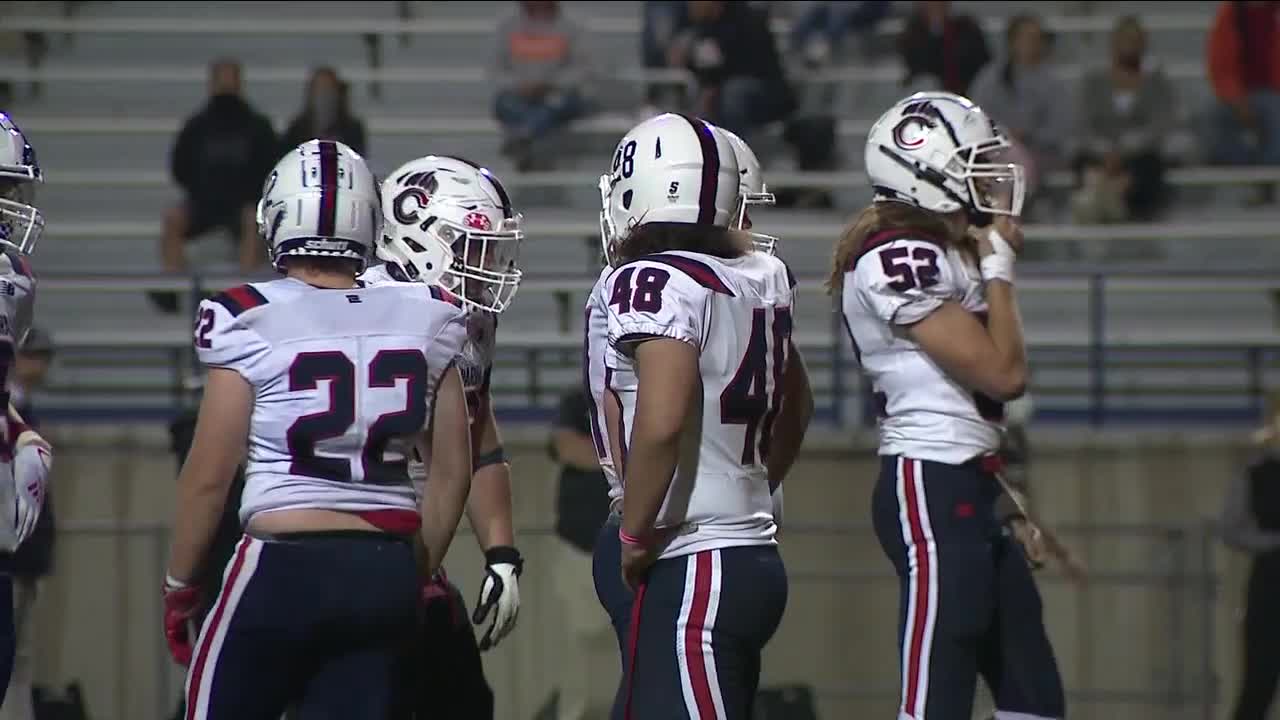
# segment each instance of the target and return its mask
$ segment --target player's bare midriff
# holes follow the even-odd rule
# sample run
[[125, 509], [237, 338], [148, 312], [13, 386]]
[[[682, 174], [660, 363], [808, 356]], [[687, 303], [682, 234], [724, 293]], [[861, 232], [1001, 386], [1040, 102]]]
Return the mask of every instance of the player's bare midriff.
[[382, 532], [379, 528], [354, 513], [321, 509], [292, 509], [261, 512], [255, 514], [250, 520], [247, 526], [248, 533], [271, 535], [295, 532], [303, 532], [333, 530], [363, 530], [373, 532]]

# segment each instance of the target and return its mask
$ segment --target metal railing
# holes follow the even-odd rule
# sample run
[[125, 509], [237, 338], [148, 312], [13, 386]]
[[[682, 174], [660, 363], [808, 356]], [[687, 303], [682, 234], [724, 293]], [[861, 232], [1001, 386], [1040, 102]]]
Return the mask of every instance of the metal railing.
[[[1083, 298], [1087, 322], [1072, 325], [1028, 327], [1027, 336], [1036, 373], [1068, 370], [1077, 379], [1035, 384], [1041, 418], [1097, 426], [1120, 422], [1252, 422], [1259, 416], [1272, 373], [1280, 369], [1280, 334], [1260, 322], [1254, 330], [1185, 327], [1173, 322], [1149, 326], [1132, 322], [1120, 327], [1109, 321], [1108, 302], [1117, 293], [1144, 295], [1174, 291], [1204, 294], [1207, 308], [1231, 293], [1268, 293], [1280, 287], [1273, 274], [1258, 272], [1121, 273], [1113, 272], [1025, 273], [1018, 287], [1023, 297], [1042, 294], [1058, 303], [1065, 297]], [[52, 385], [44, 403], [48, 414], [72, 420], [95, 420], [105, 416], [161, 417], [189, 400], [192, 376], [198, 373], [188, 328], [146, 329], [134, 327], [58, 328], [54, 316], [53, 325], [65, 361], [91, 368], [122, 352], [133, 367], [153, 367], [157, 376], [144, 403], [142, 389], [69, 385]], [[501, 410], [512, 420], [548, 418], [564, 385], [576, 382], [582, 337], [575, 320], [592, 280], [584, 275], [558, 278], [529, 278], [520, 293], [550, 293], [557, 299], [558, 315], [543, 331], [503, 331], [499, 342], [495, 388]], [[869, 399], [839, 314], [833, 311], [821, 326], [799, 327], [796, 338], [813, 373], [819, 418], [838, 427], [870, 423]], [[243, 281], [233, 277], [146, 276], [47, 276], [40, 281], [43, 295], [70, 293], [107, 294], [167, 290], [188, 294], [192, 306], [207, 294]], [[1225, 367], [1239, 368], [1238, 377], [1194, 383], [1181, 380], [1121, 388], [1112, 378], [1125, 371], [1175, 369], [1206, 371]], [[811, 309], [829, 303], [819, 282], [808, 279], [799, 284], [800, 302]], [[109, 399], [96, 405], [85, 398], [95, 390]]]

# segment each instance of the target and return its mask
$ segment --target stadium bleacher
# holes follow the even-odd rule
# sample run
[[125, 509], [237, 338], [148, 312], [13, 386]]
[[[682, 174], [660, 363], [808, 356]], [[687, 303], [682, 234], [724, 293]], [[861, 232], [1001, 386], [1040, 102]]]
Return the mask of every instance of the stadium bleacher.
[[[151, 367], [169, 364], [186, 341], [187, 317], [159, 315], [146, 301], [141, 285], [160, 282], [157, 247], [162, 211], [178, 197], [166, 170], [170, 144], [183, 118], [203, 102], [206, 62], [224, 55], [245, 62], [247, 95], [281, 127], [296, 110], [310, 65], [335, 64], [354, 85], [353, 107], [370, 125], [372, 166], [379, 172], [429, 150], [451, 152], [483, 160], [504, 178], [524, 211], [530, 236], [521, 262], [531, 277], [509, 315], [521, 332], [506, 337], [510, 353], [563, 358], [562, 367], [546, 367], [544, 382], [572, 381], [572, 348], [580, 332], [576, 310], [595, 262], [596, 175], [615, 138], [636, 120], [645, 74], [639, 66], [639, 3], [566, 3], [587, 30], [602, 111], [574, 125], [554, 172], [516, 174], [501, 157], [487, 74], [495, 18], [509, 11], [507, 2], [415, 3], [413, 20], [399, 20], [395, 2], [311, 3], [304, 19], [283, 2], [173, 3], [160, 12], [147, 2], [92, 2], [68, 18], [55, 11], [58, 3], [27, 3], [4, 18], [6, 29], [51, 33], [52, 50], [38, 69], [15, 64], [0, 69], [22, 89], [32, 81], [42, 85], [39, 97], [20, 96], [14, 112], [37, 145], [49, 179], [40, 199], [51, 221], [37, 259], [46, 282], [39, 309], [41, 320], [82, 356], [61, 379], [70, 387], [110, 389], [114, 380], [127, 390], [155, 384]], [[1275, 306], [1268, 278], [1231, 276], [1228, 271], [1274, 262], [1280, 229], [1274, 210], [1240, 208], [1239, 198], [1250, 184], [1280, 181], [1280, 168], [1201, 168], [1185, 124], [1177, 144], [1185, 164], [1169, 174], [1178, 198], [1165, 223], [1106, 227], [1071, 227], [1051, 207], [1028, 232], [1031, 281], [1021, 287], [1031, 338], [1044, 349], [1086, 348], [1093, 340], [1144, 345], [1261, 347], [1275, 341]], [[843, 162], [836, 173], [792, 172], [787, 152], [766, 153], [771, 186], [823, 185], [836, 193], [835, 210], [763, 212], [756, 223], [784, 238], [783, 252], [809, 290], [798, 325], [813, 348], [832, 358], [847, 354], [817, 284], [825, 274], [830, 247], [846, 217], [868, 197], [860, 169], [860, 142], [877, 110], [901, 93], [894, 57], [886, 56], [806, 77], [806, 83], [833, 83]], [[1184, 118], [1209, 98], [1201, 57], [1210, 6], [1047, 2], [1036, 5], [1055, 35], [1054, 55], [1068, 113], [1072, 82], [1099, 57], [1115, 13], [1142, 13], [1151, 35], [1151, 51], [1175, 81]], [[1064, 361], [1066, 369], [1046, 371], [1070, 406], [1093, 386], [1089, 371]], [[993, 48], [999, 48], [1010, 3], [957, 3], [982, 18]], [[129, 356], [151, 353], [148, 368], [127, 363], [106, 374], [99, 372], [108, 337], [119, 337]], [[229, 273], [229, 244], [210, 238], [202, 244], [203, 268], [216, 275]], [[1086, 275], [1060, 276], [1062, 271], [1110, 273], [1120, 270], [1166, 273], [1162, 277], [1098, 280], [1102, 294]], [[76, 274], [139, 273], [134, 285], [109, 289]], [[1213, 267], [1224, 275], [1213, 282], [1166, 276], [1186, 267]], [[1112, 389], [1144, 385], [1117, 368], [1107, 384]], [[528, 381], [523, 363], [506, 378], [518, 397]], [[1068, 172], [1048, 176], [1045, 185], [1061, 193], [1073, 183]], [[380, 66], [370, 67], [367, 36], [379, 37]], [[1166, 383], [1175, 373], [1150, 373], [1146, 384]], [[896, 18], [878, 31], [890, 38], [901, 23]], [[168, 382], [153, 389], [164, 403], [170, 398]], [[1204, 381], [1209, 396], [1222, 383]], [[786, 30], [785, 7], [775, 30]]]

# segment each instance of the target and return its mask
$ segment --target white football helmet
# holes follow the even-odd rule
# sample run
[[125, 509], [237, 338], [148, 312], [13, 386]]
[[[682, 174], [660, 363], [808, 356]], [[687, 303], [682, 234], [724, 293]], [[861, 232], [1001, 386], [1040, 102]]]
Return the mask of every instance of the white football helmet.
[[920, 92], [901, 100], [877, 120], [870, 131], [865, 148], [865, 167], [877, 199], [906, 202], [934, 212], [948, 213], [963, 209], [973, 214], [1021, 215], [1026, 185], [1023, 167], [1008, 161], [1011, 145], [990, 117], [967, 98], [947, 92]]
[[0, 242], [12, 247], [24, 254], [31, 254], [43, 230], [45, 222], [43, 215], [34, 205], [35, 185], [44, 181], [34, 150], [21, 131], [5, 113], [0, 112]]
[[523, 277], [518, 265], [520, 245], [523, 239], [522, 217], [514, 212], [506, 189], [490, 171], [462, 158], [430, 155], [411, 161], [392, 172], [381, 186], [384, 227], [381, 241], [377, 246], [377, 256], [394, 267], [408, 280], [444, 286], [472, 309], [500, 313], [509, 306]]
[[775, 252], [778, 238], [751, 230], [752, 222], [748, 214], [748, 206], [772, 206], [776, 204], [775, 196], [769, 192], [764, 181], [761, 165], [755, 153], [738, 135], [724, 128], [716, 128], [729, 138], [738, 161], [741, 199], [732, 224], [733, 228], [748, 232], [757, 251], [771, 254]]
[[381, 216], [375, 179], [362, 157], [342, 143], [329, 140], [309, 140], [290, 151], [277, 163], [265, 183], [262, 197], [257, 206], [258, 231], [267, 243], [273, 265], [278, 271], [282, 269], [281, 259], [291, 256], [336, 257], [357, 260], [362, 271], [380, 233]]
[[729, 139], [711, 125], [697, 118], [668, 113], [643, 121], [626, 134], [614, 151], [610, 172], [601, 176], [599, 186], [602, 198], [601, 226], [602, 244], [606, 262], [612, 264], [613, 250], [635, 226], [650, 222], [688, 223], [730, 227], [740, 202], [738, 161]]

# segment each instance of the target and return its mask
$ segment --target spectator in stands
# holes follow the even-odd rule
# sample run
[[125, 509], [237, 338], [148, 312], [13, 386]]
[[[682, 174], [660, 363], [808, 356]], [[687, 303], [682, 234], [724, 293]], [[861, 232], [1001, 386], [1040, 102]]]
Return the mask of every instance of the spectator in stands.
[[1077, 162], [1082, 189], [1073, 202], [1078, 222], [1104, 222], [1131, 219], [1151, 219], [1166, 201], [1164, 141], [1177, 119], [1176, 98], [1171, 84], [1161, 69], [1145, 60], [1146, 33], [1136, 15], [1117, 18], [1111, 34], [1111, 59], [1109, 67], [1086, 73], [1080, 91], [1079, 122], [1082, 147]]
[[687, 68], [696, 75], [698, 86], [696, 113], [744, 137], [764, 124], [784, 119], [796, 108], [795, 96], [786, 78], [769, 25], [767, 12], [744, 3], [719, 0], [694, 0], [687, 3], [690, 25], [670, 46], [668, 61], [670, 66]]
[[1034, 193], [1039, 175], [1056, 165], [1062, 154], [1069, 130], [1061, 98], [1062, 94], [1059, 82], [1054, 77], [1047, 59], [1049, 48], [1048, 39], [1039, 19], [1030, 15], [1016, 15], [1009, 19], [1006, 31], [1006, 56], [1001, 62], [988, 64], [980, 71], [971, 88], [970, 97], [1003, 127], [1015, 142], [1019, 162], [1024, 166], [1028, 179], [1028, 195]]
[[[689, 21], [686, 0], [649, 0], [643, 4], [642, 47], [642, 64], [648, 70], [666, 69], [671, 48], [676, 39], [688, 29]], [[649, 82], [646, 88], [647, 106], [641, 110], [641, 116], [646, 118], [656, 114], [662, 110], [679, 111], [687, 101], [683, 85], [665, 82]]]
[[918, 1], [899, 38], [899, 50], [907, 70], [902, 84], [916, 90], [941, 89], [966, 96], [970, 84], [989, 59], [990, 55], [982, 29], [971, 16], [951, 14], [950, 2], [938, 0]]
[[557, 500], [556, 557], [551, 565], [554, 585], [560, 597], [569, 634], [557, 650], [559, 672], [559, 702], [556, 717], [560, 720], [603, 720], [608, 717], [618, 679], [617, 646], [608, 618], [601, 613], [595, 599], [592, 551], [609, 511], [608, 484], [600, 468], [589, 422], [588, 400], [582, 388], [576, 386], [561, 397], [557, 420], [552, 430], [550, 447], [551, 457], [561, 465]]
[[[161, 251], [164, 267], [168, 272], [182, 272], [186, 270], [185, 241], [214, 229], [224, 229], [238, 240], [241, 272], [252, 272], [262, 263], [261, 243], [257, 236], [254, 207], [267, 174], [280, 156], [276, 135], [269, 120], [254, 110], [241, 94], [241, 68], [237, 61], [224, 59], [213, 62], [210, 69], [209, 100], [203, 108], [187, 120], [176, 140], [171, 155], [171, 173], [186, 197], [165, 214]], [[163, 310], [173, 313], [178, 307], [175, 293], [152, 294], [153, 301]]]
[[1217, 100], [1208, 111], [1202, 123], [1203, 140], [1211, 162], [1222, 164], [1249, 165], [1280, 165], [1280, 2], [1221, 2], [1208, 39], [1208, 74]]
[[868, 35], [891, 11], [891, 3], [884, 0], [862, 0], [855, 2], [810, 2], [801, 10], [792, 27], [790, 42], [791, 50], [801, 56], [809, 66], [827, 65], [834, 53], [840, 51], [845, 34], [851, 30], [858, 35]]
[[285, 132], [277, 157], [311, 139], [324, 139], [342, 142], [362, 155], [366, 153], [366, 131], [363, 122], [353, 115], [349, 106], [348, 86], [332, 67], [320, 67], [313, 71], [308, 82], [302, 110], [292, 121]]
[[1234, 709], [1233, 720], [1265, 720], [1273, 702], [1280, 673], [1280, 616], [1275, 609], [1276, 600], [1280, 597], [1280, 397], [1273, 396], [1268, 404], [1267, 424], [1253, 435], [1253, 440], [1260, 450], [1258, 458], [1228, 486], [1220, 526], [1223, 539], [1228, 546], [1253, 556], [1247, 589], [1243, 633], [1244, 655], [1244, 678]]
[[500, 89], [495, 102], [495, 114], [507, 133], [502, 152], [512, 158], [520, 171], [529, 169], [533, 160], [531, 152], [534, 143], [583, 114], [586, 109], [583, 93], [587, 70], [579, 26], [563, 14], [559, 2], [527, 0], [519, 3], [520, 11], [499, 27], [497, 62]]
[[[0, 713], [0, 720], [35, 720], [35, 710], [32, 704], [32, 689], [34, 677], [34, 651], [37, 646], [32, 637], [34, 630], [33, 614], [41, 583], [52, 571], [55, 536], [55, 526], [52, 487], [50, 489], [35, 530], [12, 556], [14, 622], [16, 637], [13, 671]], [[38, 414], [33, 405], [31, 393], [44, 384], [54, 358], [54, 347], [51, 336], [40, 327], [32, 327], [16, 356], [9, 390], [11, 402], [29, 426], [38, 430], [40, 425]]]

